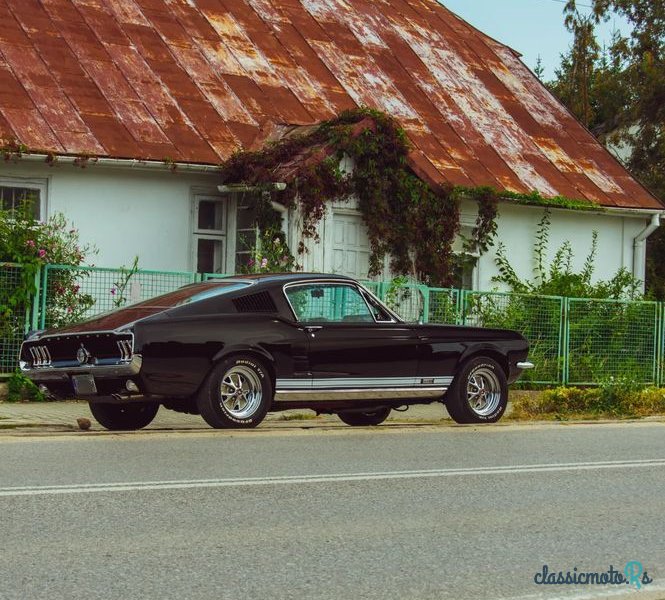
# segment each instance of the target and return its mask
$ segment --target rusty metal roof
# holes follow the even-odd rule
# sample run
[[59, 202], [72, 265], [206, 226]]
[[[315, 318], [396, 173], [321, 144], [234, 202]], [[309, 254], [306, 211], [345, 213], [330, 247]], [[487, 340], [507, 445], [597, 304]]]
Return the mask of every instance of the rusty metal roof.
[[447, 182], [471, 186], [486, 185], [514, 191], [592, 199], [606, 206], [661, 209], [661, 205], [549, 94], [511, 49], [484, 35], [433, 0], [0, 0], [0, 138], [19, 141], [35, 152], [219, 164], [239, 149], [259, 148], [283, 125], [312, 125], [335, 116], [344, 109], [365, 105], [388, 112], [399, 120], [414, 145], [410, 163], [418, 175], [431, 182]]

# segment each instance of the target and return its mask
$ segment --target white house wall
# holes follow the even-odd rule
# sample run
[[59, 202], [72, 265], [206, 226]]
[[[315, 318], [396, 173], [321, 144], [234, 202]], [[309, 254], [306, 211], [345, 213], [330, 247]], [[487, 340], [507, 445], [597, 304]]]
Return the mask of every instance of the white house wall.
[[115, 267], [132, 264], [134, 256], [138, 255], [140, 269], [187, 271], [192, 270], [192, 226], [191, 217], [193, 188], [215, 193], [219, 178], [214, 173], [204, 174], [181, 172], [171, 173], [168, 168], [149, 170], [138, 168], [118, 168], [92, 164], [85, 169], [67, 164], [52, 166], [25, 160], [0, 164], [0, 178], [47, 178], [46, 216], [61, 212], [79, 229], [82, 242], [94, 244], [99, 250], [98, 254], [90, 259], [96, 266]]
[[[644, 229], [649, 219], [644, 216], [629, 216], [607, 213], [603, 214], [557, 209], [552, 209], [547, 256], [547, 265], [552, 261], [556, 252], [565, 241], [570, 241], [573, 249], [573, 269], [578, 272], [583, 268], [585, 260], [591, 250], [593, 230], [598, 232], [597, 251], [593, 281], [610, 279], [622, 267], [633, 273], [633, 250], [634, 238]], [[495, 245], [479, 259], [474, 275], [473, 288], [480, 290], [503, 289], [493, 278], [499, 274], [495, 261], [497, 244], [502, 241], [508, 249], [509, 260], [518, 275], [525, 280], [533, 278], [535, 237], [538, 224], [544, 213], [544, 209], [502, 203], [499, 209], [498, 228]], [[320, 244], [308, 239], [305, 244], [309, 251], [298, 257], [304, 270], [317, 272], [330, 270], [324, 244], [332, 224], [334, 210], [357, 211], [357, 201], [353, 199], [348, 202], [336, 202], [328, 207], [324, 218], [319, 225]], [[461, 207], [461, 226], [469, 234], [475, 223], [477, 211], [476, 202], [464, 202]], [[296, 249], [300, 239], [297, 212], [292, 211], [289, 220], [290, 244]]]
[[[130, 264], [137, 254], [142, 269], [181, 271], [192, 271], [192, 198], [194, 192], [216, 193], [218, 177], [215, 173], [171, 172], [166, 168], [154, 170], [121, 168], [93, 165], [83, 169], [65, 163], [52, 167], [34, 161], [0, 162], [0, 177], [47, 180], [46, 216], [61, 212], [79, 229], [82, 242], [94, 244], [100, 252], [90, 259], [98, 266], [116, 267]], [[574, 248], [574, 269], [580, 270], [591, 248], [591, 231], [598, 230], [598, 248], [594, 279], [609, 279], [623, 266], [632, 273], [634, 239], [649, 222], [646, 216], [625, 216], [553, 209], [548, 258], [550, 262], [560, 245], [568, 239]], [[544, 209], [501, 203], [497, 239], [508, 247], [511, 264], [521, 278], [531, 278], [533, 271], [533, 248], [537, 226]], [[331, 230], [333, 210], [341, 210], [351, 215], [357, 208], [357, 200], [330, 204], [319, 228], [322, 243], [306, 240], [309, 253], [298, 255], [297, 249], [301, 236], [297, 211], [290, 211], [287, 225], [290, 244], [302, 268], [308, 271], [323, 271], [327, 268], [324, 244]], [[474, 279], [474, 289], [486, 290], [501, 287], [491, 280], [499, 273], [495, 263], [495, 247], [479, 259]], [[461, 224], [468, 230], [475, 224], [476, 204], [466, 201], [461, 208]]]
[[[570, 240], [574, 254], [573, 264], [575, 271], [580, 272], [591, 249], [593, 230], [598, 232], [598, 246], [593, 277], [594, 281], [610, 279], [622, 267], [633, 273], [633, 249], [634, 239], [649, 222], [646, 216], [628, 216], [553, 209], [552, 214], [547, 257], [549, 265], [560, 245]], [[500, 206], [496, 242], [502, 242], [507, 246], [510, 265], [522, 279], [533, 278], [535, 236], [538, 224], [543, 215], [543, 209], [502, 203]], [[500, 286], [491, 280], [500, 273], [495, 263], [496, 245], [479, 259], [474, 287], [481, 290], [489, 290]], [[468, 205], [464, 205], [463, 212], [471, 214], [473, 209]]]

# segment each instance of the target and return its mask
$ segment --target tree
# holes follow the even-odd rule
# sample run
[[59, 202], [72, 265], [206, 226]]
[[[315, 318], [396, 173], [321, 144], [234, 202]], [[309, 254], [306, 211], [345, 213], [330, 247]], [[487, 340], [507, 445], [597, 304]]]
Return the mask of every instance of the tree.
[[[601, 86], [598, 91], [608, 99], [609, 103], [603, 110], [604, 132], [612, 143], [621, 142], [633, 150], [627, 166], [640, 179], [659, 197], [665, 200], [665, 3], [661, 0], [592, 0], [594, 22], [607, 21], [612, 15], [619, 15], [625, 18], [633, 28], [628, 36], [615, 35], [609, 50], [611, 59], [608, 66], [615, 80], [610, 93]], [[647, 287], [656, 297], [665, 298], [665, 232], [662, 228], [650, 238], [648, 246]], [[569, 27], [573, 26], [578, 14], [575, 0], [568, 0], [565, 8], [566, 22]], [[623, 82], [620, 96], [611, 97], [616, 88], [617, 75]], [[603, 79], [605, 85], [610, 79]]]
[[555, 79], [545, 85], [574, 113], [576, 117], [602, 141], [617, 128], [616, 116], [624, 111], [628, 102], [628, 88], [623, 77], [623, 61], [616, 51], [615, 43], [618, 39], [618, 33], [614, 34], [612, 43], [608, 47], [600, 48], [595, 35], [595, 22], [592, 16], [584, 16], [577, 14], [570, 22], [569, 28], [575, 37], [571, 50], [561, 56], [561, 64], [555, 71]]
[[545, 67], [544, 69], [542, 58], [539, 54], [534, 70], [534, 73], [540, 81], [544, 81]]

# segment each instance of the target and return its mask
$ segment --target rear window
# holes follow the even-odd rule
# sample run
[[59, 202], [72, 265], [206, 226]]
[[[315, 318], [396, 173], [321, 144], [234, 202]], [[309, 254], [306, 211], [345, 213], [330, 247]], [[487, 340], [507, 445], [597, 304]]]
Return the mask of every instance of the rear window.
[[[217, 284], [211, 288], [207, 285], [202, 289], [198, 286], [193, 286], [187, 289], [183, 289], [153, 299], [156, 305], [157, 301], [168, 302], [167, 306], [179, 306], [211, 298], [222, 295], [245, 288], [252, 284], [247, 282], [230, 282], [222, 284]], [[181, 297], [182, 293], [187, 291], [187, 295]]]
[[193, 284], [166, 294], [120, 308], [96, 315], [79, 323], [60, 329], [59, 332], [91, 330], [97, 329], [102, 330], [112, 329], [120, 325], [138, 320], [164, 310], [232, 292], [250, 286], [251, 282], [228, 281], [230, 282], [201, 283]]

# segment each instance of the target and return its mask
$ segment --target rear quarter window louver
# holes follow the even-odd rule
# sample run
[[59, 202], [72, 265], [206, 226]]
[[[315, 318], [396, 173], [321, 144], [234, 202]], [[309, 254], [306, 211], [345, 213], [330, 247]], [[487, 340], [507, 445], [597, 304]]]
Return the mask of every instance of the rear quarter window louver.
[[240, 297], [233, 299], [233, 303], [237, 311], [241, 313], [272, 313], [277, 312], [277, 308], [269, 293], [266, 291]]

